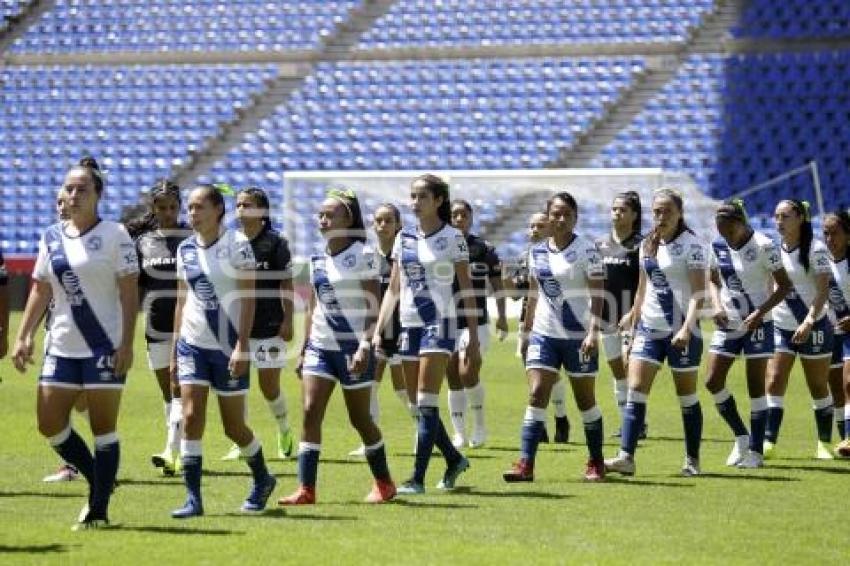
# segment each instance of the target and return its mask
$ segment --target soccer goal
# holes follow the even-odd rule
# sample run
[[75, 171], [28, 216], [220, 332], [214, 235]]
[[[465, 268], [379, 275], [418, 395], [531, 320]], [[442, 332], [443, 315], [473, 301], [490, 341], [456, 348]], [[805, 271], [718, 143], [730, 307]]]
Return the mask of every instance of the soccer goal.
[[[707, 239], [714, 233], [714, 211], [719, 203], [704, 194], [690, 177], [681, 173], [655, 168], [629, 169], [466, 170], [427, 171], [443, 178], [449, 183], [452, 199], [461, 198], [471, 202], [475, 213], [475, 231], [492, 242], [508, 258], [525, 247], [524, 231], [529, 214], [544, 209], [546, 199], [557, 191], [569, 191], [579, 203], [579, 221], [576, 231], [592, 237], [602, 235], [610, 229], [609, 210], [614, 195], [625, 190], [636, 190], [643, 202], [644, 226], [649, 226], [649, 207], [654, 189], [668, 187], [680, 191], [684, 197], [686, 219], [696, 232]], [[319, 204], [329, 188], [345, 187], [357, 191], [366, 221], [381, 202], [392, 202], [401, 209], [406, 225], [415, 221], [407, 206], [408, 192], [412, 180], [426, 171], [322, 171], [318, 172], [288, 172], [284, 174], [282, 225], [297, 257], [301, 258], [311, 253], [320, 238], [317, 229], [316, 215]]]

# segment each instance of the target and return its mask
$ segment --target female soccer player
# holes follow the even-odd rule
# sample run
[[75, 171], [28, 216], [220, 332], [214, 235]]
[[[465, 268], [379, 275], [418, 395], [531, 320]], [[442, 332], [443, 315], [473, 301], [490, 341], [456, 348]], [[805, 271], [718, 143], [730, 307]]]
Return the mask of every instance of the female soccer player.
[[[256, 276], [255, 311], [250, 343], [252, 362], [257, 369], [261, 391], [278, 426], [277, 445], [277, 456], [282, 460], [292, 455], [294, 440], [288, 419], [288, 405], [283, 391], [280, 386], [280, 377], [286, 361], [286, 343], [293, 339], [293, 294], [291, 258], [287, 240], [272, 228], [268, 196], [261, 188], [251, 187], [238, 192], [236, 203], [236, 215], [242, 227], [242, 231], [250, 241], [257, 267]], [[239, 447], [235, 444], [223, 459], [234, 460], [242, 457]]]
[[[611, 206], [611, 216], [612, 228], [608, 236], [596, 242], [606, 269], [605, 289], [606, 299], [603, 304], [603, 329], [602, 340], [606, 358], [614, 379], [615, 398], [622, 421], [628, 389], [626, 370], [623, 358], [624, 343], [632, 337], [620, 331], [619, 325], [623, 316], [631, 310], [638, 285], [640, 268], [639, 261], [639, 250], [641, 239], [642, 208], [639, 195], [633, 191], [626, 191], [615, 196]], [[646, 422], [638, 439], [646, 438]], [[621, 437], [621, 431], [614, 432], [614, 437]]]
[[795, 359], [799, 356], [813, 401], [813, 406], [819, 439], [815, 454], [816, 459], [833, 459], [830, 449], [833, 415], [833, 400], [828, 388], [828, 377], [833, 345], [833, 328], [827, 316], [826, 304], [829, 291], [829, 281], [832, 270], [827, 248], [820, 240], [814, 239], [808, 202], [788, 199], [779, 202], [775, 211], [777, 230], [782, 240], [780, 256], [783, 265], [793, 285], [793, 289], [773, 311], [775, 348], [773, 357], [768, 367], [766, 392], [768, 405], [764, 449], [764, 458], [776, 457], [776, 445], [784, 412], [784, 396]]
[[617, 457], [605, 461], [607, 470], [633, 476], [635, 469], [634, 457], [640, 432], [645, 421], [647, 399], [654, 379], [665, 358], [670, 367], [681, 406], [685, 437], [686, 453], [682, 472], [686, 477], [700, 474], [699, 457], [703, 419], [697, 393], [697, 373], [702, 352], [702, 338], [699, 327], [698, 314], [705, 287], [707, 260], [705, 248], [685, 223], [682, 196], [672, 189], [660, 189], [655, 192], [652, 203], [653, 227], [641, 245], [640, 256], [641, 272], [634, 305], [623, 321], [625, 327], [634, 329], [629, 366], [629, 388], [622, 426], [621, 448]]
[[562, 367], [567, 372], [583, 421], [590, 457], [586, 465], [585, 479], [598, 482], [604, 478], [602, 413], [595, 401], [595, 378], [598, 368], [597, 353], [600, 319], [602, 309], [605, 269], [595, 243], [574, 233], [578, 215], [577, 203], [569, 193], [560, 192], [546, 202], [551, 237], [532, 248], [529, 257], [531, 291], [521, 333], [522, 349], [526, 354], [526, 367], [531, 387], [521, 434], [521, 459], [502, 475], [506, 482], [533, 481], [535, 457], [551, 389]]
[[181, 202], [179, 186], [170, 181], [163, 179], [154, 184], [149, 194], [150, 202], [149, 208], [143, 216], [127, 223], [127, 230], [135, 241], [141, 267], [139, 284], [143, 299], [143, 310], [146, 322], [145, 331], [148, 365], [155, 375], [163, 398], [165, 415], [166, 441], [163, 451], [150, 457], [152, 464], [168, 476], [174, 475], [179, 466], [182, 413], [179, 385], [171, 380], [170, 364], [173, 339], [177, 284], [176, 274], [177, 247], [189, 234], [189, 227], [179, 221]]
[[[375, 423], [379, 423], [380, 409], [378, 398], [378, 391], [385, 367], [389, 366], [394, 393], [415, 419], [416, 413], [416, 387], [414, 382], [406, 383], [401, 360], [398, 354], [398, 340], [401, 330], [399, 310], [397, 305], [392, 316], [392, 323], [386, 327], [382, 333], [382, 343], [380, 348], [375, 351], [376, 361], [375, 380], [372, 386], [370, 406], [370, 412]], [[380, 286], [379, 301], [382, 299], [388, 287], [395, 259], [392, 254], [393, 243], [402, 226], [401, 213], [395, 205], [390, 203], [380, 204], [374, 214], [373, 228], [378, 241], [377, 259], [380, 278]], [[350, 452], [349, 456], [365, 457], [365, 447], [362, 443], [360, 447]]]
[[200, 185], [189, 194], [188, 215], [193, 234], [179, 245], [177, 252], [178, 293], [174, 324], [177, 337], [171, 362], [172, 373], [179, 379], [183, 404], [183, 438], [181, 442], [182, 465], [187, 498], [183, 506], [172, 511], [172, 517], [182, 519], [204, 514], [201, 492], [202, 458], [202, 439], [206, 421], [206, 406], [210, 387], [216, 392], [225, 435], [238, 445], [252, 472], [253, 486], [242, 506], [242, 512], [261, 512], [276, 484], [276, 479], [268, 472], [260, 443], [245, 421], [244, 408], [248, 386], [250, 351], [249, 341], [254, 315], [254, 277], [255, 261], [250, 242], [242, 233], [224, 227], [225, 204], [221, 193], [213, 185]]
[[[712, 243], [709, 260], [711, 285], [709, 289], [713, 307], [713, 316], [716, 326], [710, 348], [706, 386], [713, 397], [720, 415], [729, 426], [735, 437], [735, 442], [725, 465], [743, 468], [757, 468], [763, 465], [763, 445], [767, 405], [764, 388], [767, 363], [774, 350], [771, 310], [784, 299], [793, 286], [781, 263], [778, 249], [770, 238], [750, 228], [743, 202], [736, 199], [723, 204], [716, 212], [716, 224], [720, 236]], [[727, 375], [738, 354], [746, 359], [747, 384], [751, 403], [751, 425], [749, 433], [738, 411], [735, 400], [726, 387]]]
[[[505, 280], [509, 287], [521, 292], [522, 303], [520, 308], [519, 321], [520, 329], [528, 312], [528, 295], [530, 287], [528, 258], [531, 250], [535, 245], [546, 240], [549, 236], [549, 224], [548, 215], [544, 212], [537, 212], [530, 215], [527, 233], [530, 244], [512, 276]], [[567, 416], [566, 405], [566, 382], [559, 373], [550, 393], [550, 401], [553, 407], [555, 424], [554, 443], [569, 443], [570, 423]], [[544, 423], [540, 435], [540, 443], [549, 443], [548, 432]], [[522, 349], [522, 340], [517, 340], [517, 354], [525, 364], [525, 353]]]
[[[456, 302], [452, 292], [453, 280], [457, 277], [467, 319], [468, 339], [466, 353], [469, 363], [480, 363], [479, 343], [476, 318], [473, 314], [475, 303], [470, 293], [469, 258], [466, 241], [462, 233], [450, 225], [450, 200], [448, 184], [436, 175], [427, 174], [414, 179], [410, 191], [410, 205], [419, 225], [401, 230], [395, 242], [392, 256], [398, 259], [393, 267], [390, 284], [382, 303], [377, 326], [379, 332], [388, 323], [399, 297], [402, 329], [399, 345], [406, 379], [417, 379], [417, 404], [419, 412], [414, 474], [399, 487], [399, 493], [424, 494], [424, 481], [434, 444], [441, 451], [448, 465], [442, 479], [437, 485], [438, 489], [453, 489], [459, 475], [469, 468], [469, 462], [453, 445], [439, 416], [439, 391], [449, 357], [455, 349], [457, 322]], [[376, 332], [372, 345], [378, 347], [381, 337]]]
[[824, 240], [830, 252], [832, 263], [832, 277], [830, 281], [829, 302], [836, 319], [833, 350], [829, 380], [830, 386], [835, 402], [834, 416], [839, 429], [840, 442], [834, 449], [840, 457], [850, 457], [850, 400], [850, 258], [847, 253], [850, 249], [850, 213], [844, 210], [826, 215], [824, 219], [823, 228]]
[[378, 308], [378, 278], [373, 252], [365, 246], [366, 235], [359, 203], [353, 190], [330, 190], [319, 211], [319, 229], [326, 242], [326, 252], [312, 256], [310, 263], [310, 280], [313, 292], [307, 314], [309, 325], [306, 329], [300, 368], [302, 379], [304, 406], [302, 437], [299, 447], [298, 464], [299, 487], [292, 495], [278, 500], [281, 505], [315, 504], [317, 477], [322, 435], [322, 420], [337, 381], [342, 389], [350, 422], [360, 435], [375, 483], [365, 500], [370, 503], [381, 503], [391, 500], [397, 492], [390, 475], [382, 433], [370, 415], [370, 394], [374, 378], [375, 362], [371, 348]]
[[[44, 477], [42, 481], [48, 483], [68, 481], [76, 481], [79, 477], [79, 471], [73, 466], [66, 462], [62, 461], [57, 471]], [[56, 201], [57, 220], [61, 221], [65, 221], [69, 220], [67, 195], [61, 187], [57, 194]], [[40, 320], [43, 316], [44, 320], [45, 335], [44, 344], [45, 353], [50, 342], [49, 337], [49, 331], [51, 324], [51, 313], [53, 309], [53, 302], [52, 298], [47, 305], [44, 313], [36, 318]], [[74, 408], [77, 414], [87, 420], [88, 418], [88, 410], [84, 391], [78, 397]], [[31, 340], [35, 341], [35, 333], [39, 325], [37, 323], [33, 328]]]
[[839, 435], [842, 439], [835, 448], [835, 452], [844, 459], [850, 457], [850, 254], [850, 212], [844, 210], [826, 215], [823, 222], [823, 237], [832, 259], [832, 277], [829, 283], [829, 302], [835, 315], [835, 342], [832, 349], [832, 366], [829, 373], [829, 382], [835, 402], [836, 423], [840, 412]]
[[[116, 429], [120, 400], [126, 374], [132, 363], [135, 322], [138, 305], [138, 265], [134, 245], [122, 225], [98, 218], [97, 207], [104, 189], [104, 180], [94, 159], [85, 158], [66, 174], [63, 186], [68, 199], [69, 220], [49, 226], [42, 238], [33, 274], [35, 283], [23, 315], [14, 351], [14, 365], [22, 373], [33, 358], [33, 331], [50, 300], [54, 300], [47, 350], [41, 372], [37, 401], [38, 427], [62, 459], [75, 467], [89, 482], [88, 502], [80, 514], [75, 530], [108, 526], [108, 507], [118, 467], [120, 450]], [[73, 406], [83, 389], [88, 400], [91, 430], [94, 436], [95, 451], [93, 456], [82, 438], [71, 428], [69, 418]]]
[[[500, 340], [504, 340], [508, 331], [500, 261], [493, 245], [471, 232], [473, 221], [473, 208], [466, 200], [456, 199], [451, 204], [451, 224], [464, 235], [469, 255], [472, 292], [476, 307], [474, 315], [477, 321], [480, 352], [482, 356], [489, 346], [490, 327], [486, 301], [488, 281], [496, 302], [499, 315], [495, 325]], [[468, 443], [472, 449], [485, 445], [487, 435], [484, 412], [485, 389], [480, 377], [481, 364], [471, 362], [464, 353], [468, 338], [465, 317], [461, 316], [458, 320], [459, 334], [456, 345], [456, 350], [451, 356], [447, 366], [448, 402], [454, 433], [453, 445], [458, 449], [467, 445], [466, 422], [467, 400], [473, 417], [472, 430]], [[462, 300], [455, 280], [454, 292]], [[462, 312], [460, 301], [457, 308]]]

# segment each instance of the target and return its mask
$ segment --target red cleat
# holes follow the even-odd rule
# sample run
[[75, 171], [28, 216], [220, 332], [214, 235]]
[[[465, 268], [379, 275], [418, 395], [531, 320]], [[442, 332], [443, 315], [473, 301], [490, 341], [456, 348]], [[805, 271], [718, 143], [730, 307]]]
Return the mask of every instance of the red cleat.
[[384, 503], [390, 501], [395, 497], [397, 492], [396, 487], [392, 480], [388, 479], [389, 480], [376, 480], [369, 494], [365, 498], [365, 502], [370, 503]]
[[316, 503], [315, 487], [301, 485], [295, 492], [288, 496], [278, 500], [278, 504], [282, 506], [297, 505], [311, 505]]
[[518, 462], [514, 463], [510, 471], [503, 472], [503, 480], [509, 483], [522, 482], [533, 482], [534, 478], [533, 469], [533, 463], [525, 459], [520, 459]]
[[603, 481], [605, 476], [605, 467], [604, 460], [592, 460], [592, 459], [587, 462], [584, 474], [585, 481], [596, 482]]

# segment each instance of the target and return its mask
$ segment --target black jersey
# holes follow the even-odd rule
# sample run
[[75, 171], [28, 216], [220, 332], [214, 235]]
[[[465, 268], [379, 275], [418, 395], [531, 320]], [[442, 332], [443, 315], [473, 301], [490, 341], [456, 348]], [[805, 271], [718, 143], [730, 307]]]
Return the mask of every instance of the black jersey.
[[605, 291], [611, 297], [604, 302], [602, 318], [604, 326], [609, 329], [616, 326], [621, 318], [632, 308], [639, 281], [639, 248], [643, 237], [636, 233], [631, 235], [621, 242], [617, 242], [611, 235], [596, 242], [606, 268]]
[[522, 293], [521, 298], [522, 301], [520, 310], [519, 319], [520, 323], [524, 322], [528, 303], [528, 297], [530, 286], [529, 278], [530, 274], [528, 259], [531, 248], [529, 246], [517, 263], [517, 267], [512, 276], [512, 281], [514, 288]]
[[174, 230], [154, 230], [144, 233], [137, 238], [136, 245], [140, 266], [139, 285], [143, 301], [146, 306], [146, 328], [145, 337], [148, 342], [161, 342], [167, 339], [162, 335], [171, 335], [174, 331], [174, 315], [176, 303], [177, 280], [176, 276], [177, 246], [192, 233], [186, 224], [181, 224]]
[[[393, 313], [391, 326], [385, 328], [382, 334], [382, 344], [381, 348], [387, 356], [393, 356], [397, 351], [397, 345], [401, 330], [399, 303], [397, 303]], [[395, 260], [392, 256], [392, 250], [386, 256], [379, 248], [376, 257], [378, 258], [379, 266], [380, 283], [379, 290], [379, 299], [381, 302], [389, 287], [392, 270]]]
[[[487, 324], [489, 319], [486, 304], [487, 284], [490, 277], [501, 277], [501, 264], [494, 247], [488, 242], [476, 235], [468, 234], [465, 238], [469, 252], [470, 277], [475, 300], [475, 308], [479, 326]], [[466, 316], [462, 315], [464, 308], [463, 300], [459, 296], [459, 284], [456, 277], [453, 284], [453, 291], [458, 300], [457, 304], [458, 312], [458, 329], [466, 328], [467, 323]]]
[[267, 225], [251, 242], [252, 249], [255, 257], [257, 269], [255, 287], [257, 293], [255, 303], [255, 313], [251, 337], [257, 339], [264, 339], [273, 337], [278, 335], [284, 316], [280, 292], [281, 281], [292, 278], [291, 267], [291, 255], [286, 238], [281, 235]]

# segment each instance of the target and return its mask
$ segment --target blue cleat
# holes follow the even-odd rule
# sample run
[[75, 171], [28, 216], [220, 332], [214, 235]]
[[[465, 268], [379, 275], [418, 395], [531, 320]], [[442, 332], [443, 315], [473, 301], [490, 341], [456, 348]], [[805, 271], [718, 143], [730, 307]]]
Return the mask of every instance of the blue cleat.
[[257, 513], [264, 510], [268, 500], [276, 486], [277, 482], [274, 476], [270, 475], [261, 483], [255, 483], [247, 498], [241, 508], [242, 512], [249, 513]]
[[204, 513], [202, 502], [194, 497], [190, 495], [182, 507], [172, 511], [171, 516], [176, 519], [185, 519], [198, 516], [202, 516]]

